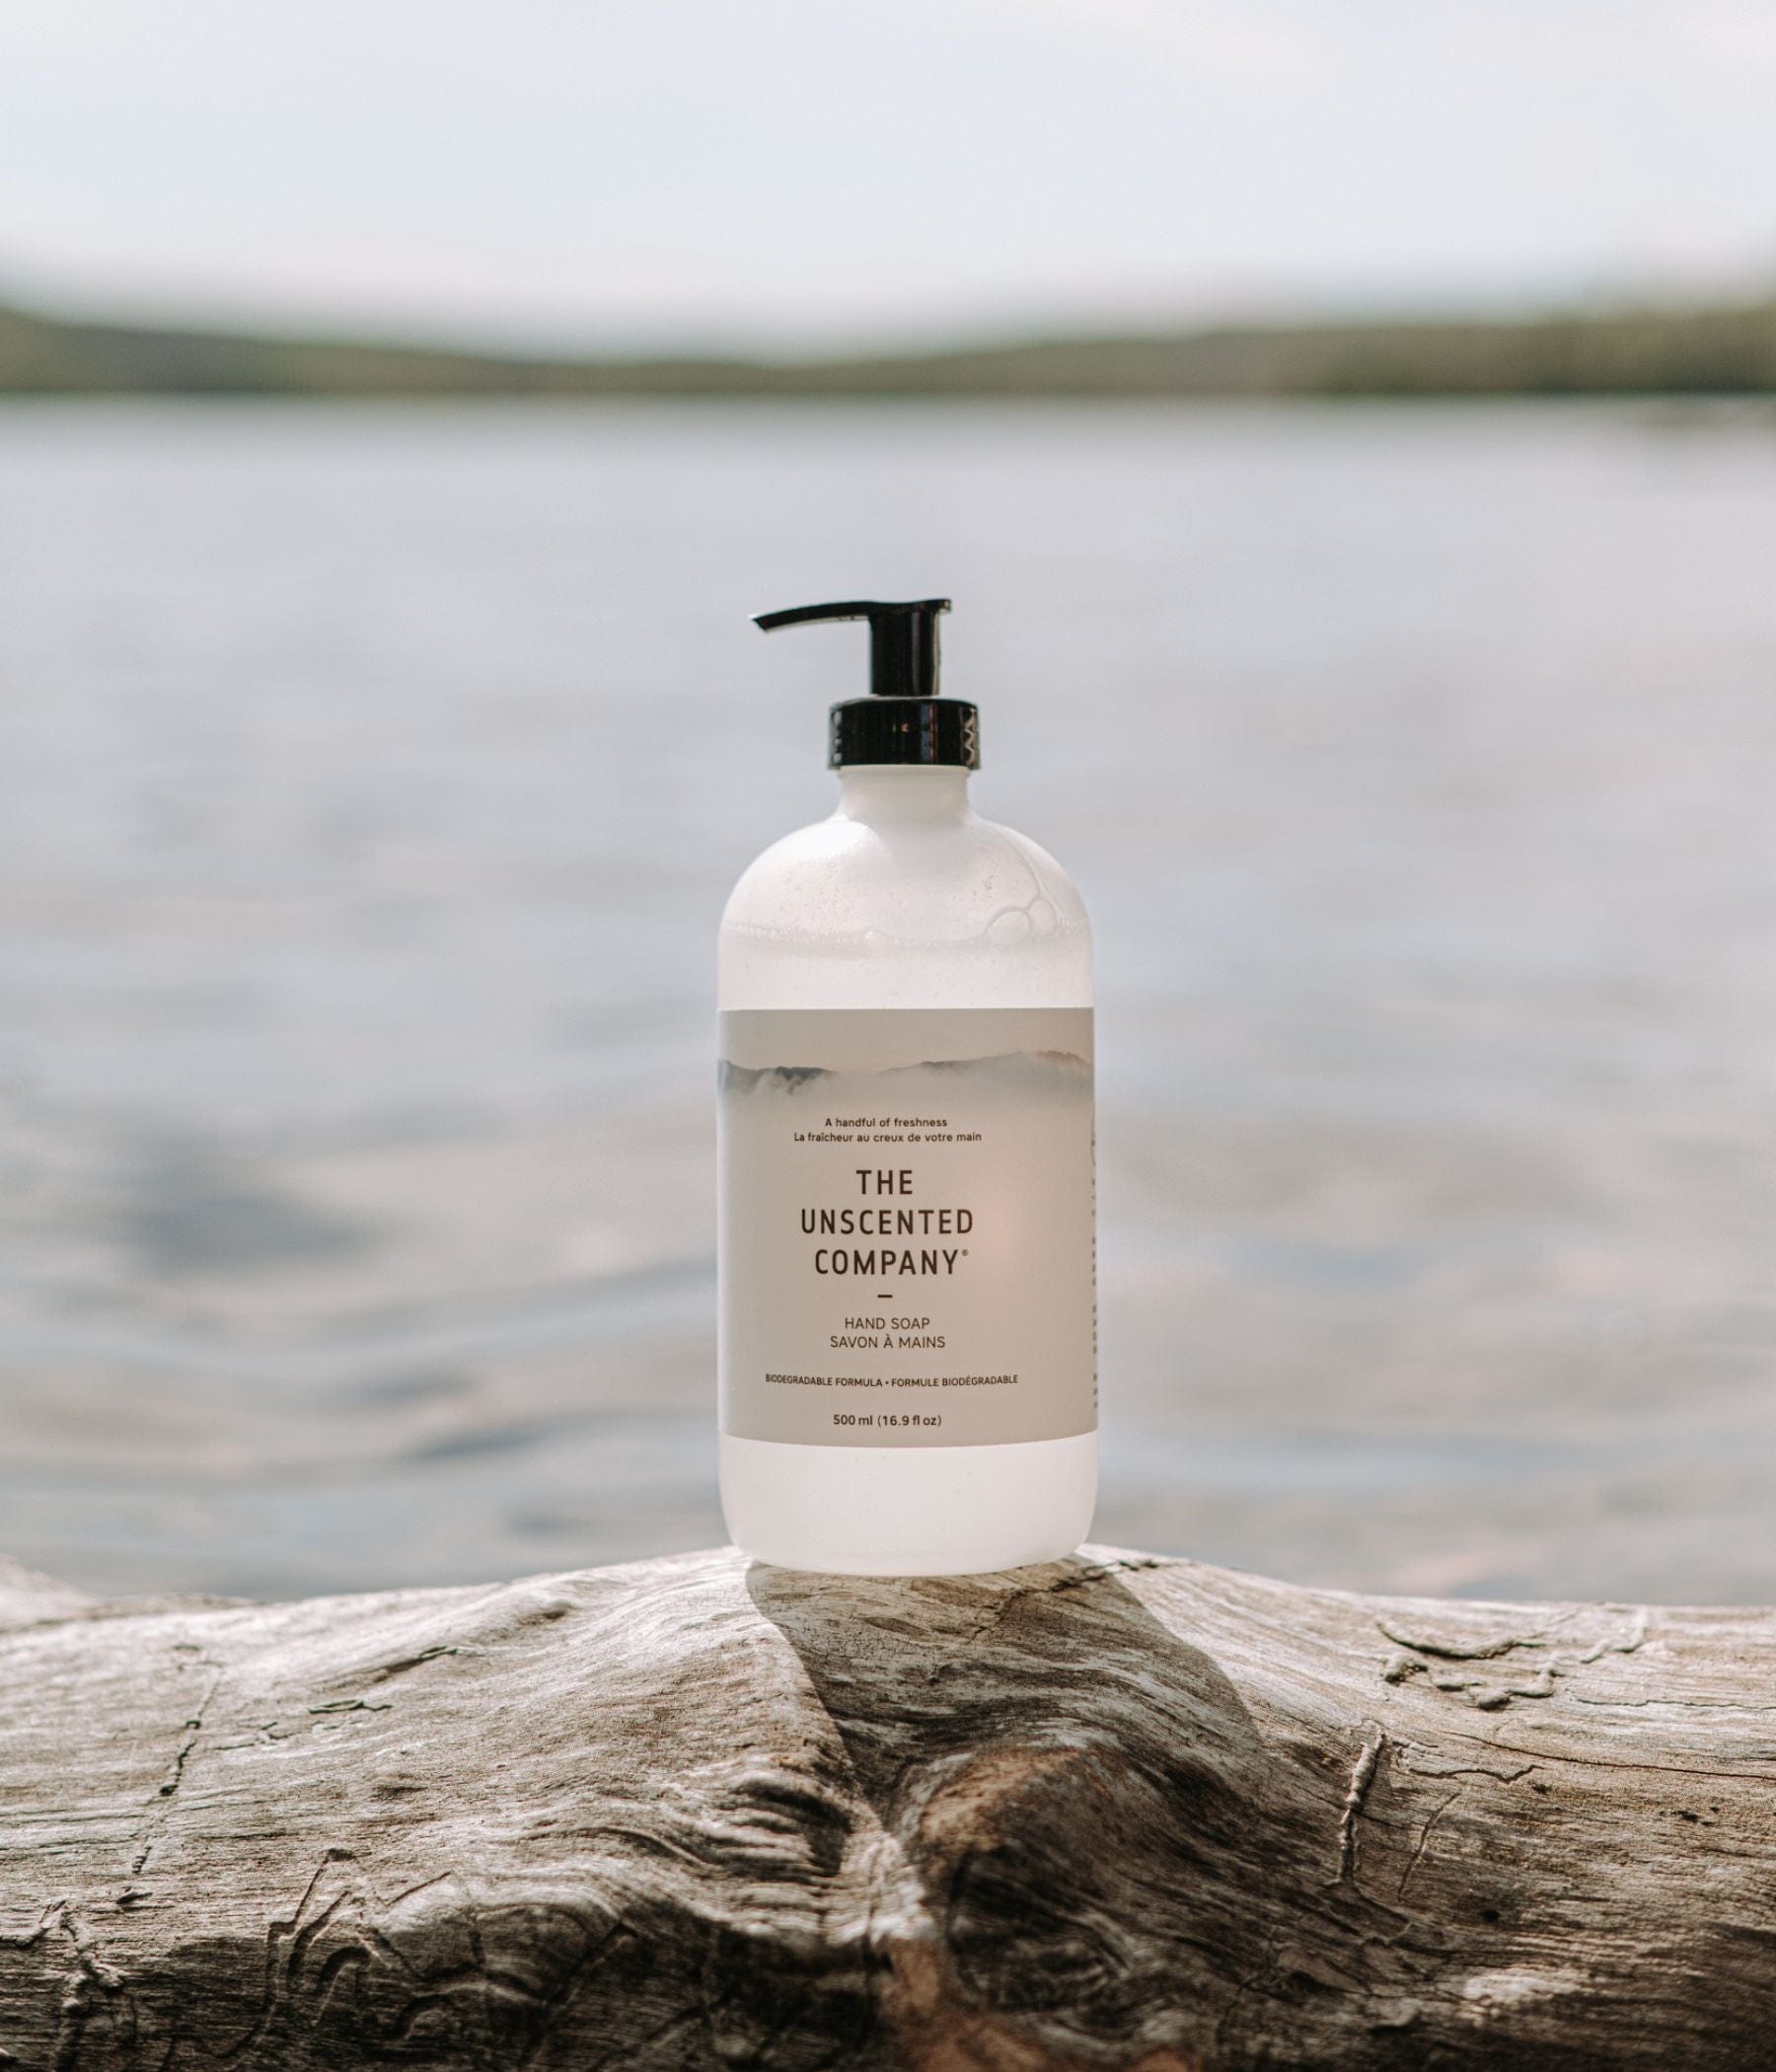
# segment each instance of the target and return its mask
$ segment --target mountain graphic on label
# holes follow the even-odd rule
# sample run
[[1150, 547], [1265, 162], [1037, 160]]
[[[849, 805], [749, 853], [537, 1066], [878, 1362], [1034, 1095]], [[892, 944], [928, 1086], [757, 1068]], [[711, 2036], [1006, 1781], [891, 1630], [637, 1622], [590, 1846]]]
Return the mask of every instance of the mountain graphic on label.
[[1077, 1092], [1089, 1097], [1092, 1077], [1091, 1064], [1071, 1051], [1045, 1050], [1013, 1052], [974, 1059], [934, 1060], [876, 1069], [838, 1070], [814, 1065], [779, 1065], [758, 1068], [741, 1067], [725, 1059], [719, 1061], [719, 1091], [742, 1098], [761, 1092], [796, 1096], [810, 1087], [826, 1088], [833, 1081], [911, 1084], [922, 1073], [941, 1078], [947, 1086], [966, 1080], [972, 1089], [988, 1095]]

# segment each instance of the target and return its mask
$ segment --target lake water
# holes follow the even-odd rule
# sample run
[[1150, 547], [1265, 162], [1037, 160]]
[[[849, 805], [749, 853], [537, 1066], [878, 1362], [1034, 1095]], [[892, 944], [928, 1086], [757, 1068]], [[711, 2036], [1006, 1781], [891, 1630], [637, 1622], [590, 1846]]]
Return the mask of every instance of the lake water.
[[278, 1592], [510, 1575], [713, 1540], [710, 943], [726, 886], [766, 840], [828, 809], [824, 705], [862, 685], [860, 629], [759, 638], [748, 612], [831, 595], [950, 593], [949, 683], [985, 706], [980, 807], [1043, 840], [1082, 883], [1099, 930], [1104, 1483], [1098, 1536], [1346, 1586], [1668, 1598], [1776, 1596], [1776, 418], [1729, 408], [371, 407], [11, 406], [0, 428], [0, 1549], [94, 1588]]

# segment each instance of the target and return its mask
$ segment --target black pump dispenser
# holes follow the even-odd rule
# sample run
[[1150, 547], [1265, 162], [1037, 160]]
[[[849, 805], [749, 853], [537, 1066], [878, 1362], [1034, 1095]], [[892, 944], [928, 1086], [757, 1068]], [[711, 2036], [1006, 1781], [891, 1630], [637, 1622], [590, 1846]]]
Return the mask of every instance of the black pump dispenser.
[[903, 764], [952, 766], [971, 770], [979, 767], [979, 718], [974, 703], [938, 697], [938, 615], [951, 609], [949, 599], [931, 598], [899, 602], [854, 600], [814, 605], [756, 615], [755, 622], [763, 630], [819, 621], [868, 620], [871, 637], [870, 697], [834, 703], [831, 710], [829, 766], [838, 769], [858, 765]]

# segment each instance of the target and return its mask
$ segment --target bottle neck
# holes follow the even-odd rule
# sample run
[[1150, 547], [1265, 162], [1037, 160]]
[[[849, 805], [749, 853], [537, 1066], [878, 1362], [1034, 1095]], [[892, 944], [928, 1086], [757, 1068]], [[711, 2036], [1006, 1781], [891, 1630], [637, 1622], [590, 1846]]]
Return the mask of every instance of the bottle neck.
[[936, 821], [961, 818], [970, 811], [968, 784], [971, 773], [967, 769], [948, 766], [887, 765], [854, 765], [840, 771], [839, 817], [867, 822], [890, 819]]

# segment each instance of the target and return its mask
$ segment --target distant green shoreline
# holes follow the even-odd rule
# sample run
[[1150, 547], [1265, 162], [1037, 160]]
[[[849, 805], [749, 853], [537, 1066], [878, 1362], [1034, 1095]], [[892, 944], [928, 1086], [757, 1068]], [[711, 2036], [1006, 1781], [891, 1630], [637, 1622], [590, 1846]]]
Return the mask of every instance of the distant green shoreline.
[[1211, 327], [1170, 334], [1039, 340], [991, 346], [795, 361], [711, 356], [582, 360], [477, 353], [435, 347], [67, 322], [0, 305], [0, 396], [665, 398], [1173, 398], [1740, 397], [1776, 394], [1776, 301], [1685, 309], [1644, 309], [1503, 319], [1379, 320]]

